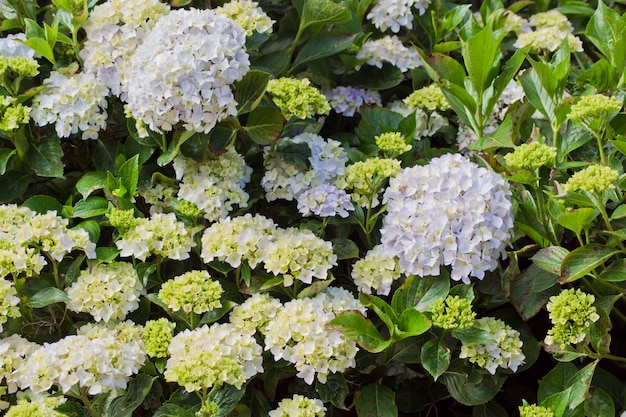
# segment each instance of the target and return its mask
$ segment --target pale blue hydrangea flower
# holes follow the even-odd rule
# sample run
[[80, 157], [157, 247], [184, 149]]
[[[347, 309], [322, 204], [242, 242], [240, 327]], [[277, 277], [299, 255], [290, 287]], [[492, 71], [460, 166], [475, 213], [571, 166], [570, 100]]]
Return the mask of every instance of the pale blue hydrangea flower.
[[345, 86], [338, 86], [331, 90], [325, 91], [325, 95], [334, 111], [347, 117], [352, 117], [363, 105], [374, 105], [381, 106], [382, 104], [380, 95], [377, 91], [371, 90], [367, 90], [360, 88]]
[[337, 215], [343, 218], [348, 217], [350, 211], [354, 210], [349, 194], [333, 185], [327, 184], [324, 184], [307, 190], [297, 196], [298, 206], [299, 212], [304, 216], [312, 214], [322, 217], [333, 217]]
[[20, 41], [26, 41], [26, 35], [23, 33], [19, 33], [17, 34], [10, 34], [5, 37], [0, 38], [0, 56], [9, 57], [22, 57], [30, 59], [34, 59], [35, 51]]

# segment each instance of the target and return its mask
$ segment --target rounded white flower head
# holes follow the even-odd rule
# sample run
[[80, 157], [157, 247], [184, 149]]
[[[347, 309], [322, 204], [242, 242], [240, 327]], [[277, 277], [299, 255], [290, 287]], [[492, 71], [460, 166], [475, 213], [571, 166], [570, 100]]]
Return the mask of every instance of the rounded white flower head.
[[482, 279], [486, 271], [492, 271], [498, 266], [497, 259], [506, 255], [505, 247], [511, 236], [513, 225], [512, 205], [509, 199], [511, 192], [505, 180], [491, 171], [480, 167], [458, 154], [449, 154], [431, 160], [428, 165], [403, 169], [396, 177], [391, 179], [390, 184], [384, 195], [384, 201], [388, 204], [387, 211], [381, 230], [381, 242], [385, 249], [398, 257], [401, 270], [405, 273], [423, 276], [438, 275], [441, 266], [448, 265], [452, 267], [451, 278], [469, 283], [471, 276]]
[[298, 394], [296, 394], [291, 398], [286, 398], [280, 401], [277, 408], [269, 412], [269, 417], [324, 417], [325, 415], [326, 408], [321, 400], [317, 399], [311, 399]]
[[368, 65], [375, 66], [382, 69], [383, 62], [387, 62], [398, 68], [403, 72], [416, 68], [422, 65], [421, 59], [416, 49], [404, 46], [401, 40], [395, 35], [373, 40], [369, 39], [365, 42], [356, 57], [366, 61]]
[[207, 133], [223, 118], [237, 114], [236, 103], [230, 85], [243, 78], [250, 68], [249, 57], [245, 50], [245, 31], [231, 19], [212, 10], [178, 9], [160, 18], [131, 58], [123, 78], [126, 83], [121, 87], [128, 93], [128, 107], [133, 117], [143, 122], [155, 132], [168, 131], [180, 124], [187, 130]]

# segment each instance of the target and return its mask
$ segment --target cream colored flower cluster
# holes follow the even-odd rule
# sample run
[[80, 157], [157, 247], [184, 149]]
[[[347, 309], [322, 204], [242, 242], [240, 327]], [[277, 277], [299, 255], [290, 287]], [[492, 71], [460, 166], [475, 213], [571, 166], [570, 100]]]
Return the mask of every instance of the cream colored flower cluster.
[[232, 0], [214, 9], [218, 13], [223, 14], [232, 19], [245, 30], [247, 36], [251, 36], [255, 33], [271, 33], [274, 21], [267, 15], [257, 2], [249, 0]]
[[218, 308], [222, 306], [220, 299], [224, 291], [219, 282], [211, 279], [208, 271], [202, 271], [197, 270], [184, 273], [163, 283], [158, 294], [159, 299], [163, 301], [174, 312], [181, 310], [187, 314], [191, 313], [200, 314]]
[[269, 417], [324, 417], [325, 415], [326, 408], [321, 400], [317, 399], [311, 399], [298, 394], [296, 394], [291, 398], [286, 398], [280, 401], [277, 408], [269, 412]]
[[0, 332], [3, 332], [3, 324], [6, 323], [9, 317], [14, 318], [22, 316], [19, 309], [20, 298], [17, 296], [17, 292], [12, 282], [8, 280], [0, 278]]
[[399, 266], [399, 261], [397, 257], [393, 256], [386, 251], [382, 245], [376, 245], [366, 253], [364, 257], [355, 262], [352, 269], [351, 276], [359, 291], [368, 294], [372, 294], [372, 289], [376, 290], [377, 294], [388, 295], [394, 282], [402, 276], [402, 272]]
[[530, 17], [528, 24], [536, 29], [530, 31], [526, 30], [519, 34], [515, 46], [518, 48], [524, 48], [529, 46], [539, 51], [546, 50], [553, 52], [560, 48], [564, 41], [567, 41], [571, 52], [580, 52], [583, 50], [581, 40], [572, 34], [574, 29], [567, 17], [556, 10], [551, 10], [546, 12], [538, 13]]

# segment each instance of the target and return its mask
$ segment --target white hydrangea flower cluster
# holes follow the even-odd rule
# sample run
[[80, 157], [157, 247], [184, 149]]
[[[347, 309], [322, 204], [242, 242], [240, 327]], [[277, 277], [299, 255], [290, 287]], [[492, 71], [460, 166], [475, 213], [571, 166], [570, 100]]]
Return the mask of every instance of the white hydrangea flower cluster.
[[189, 258], [189, 253], [195, 245], [191, 233], [185, 227], [184, 223], [177, 221], [176, 217], [174, 213], [155, 213], [149, 218], [139, 218], [134, 222], [133, 227], [124, 234], [119, 240], [115, 242], [117, 247], [120, 251], [120, 256], [125, 257], [132, 256], [140, 260], [145, 261], [148, 256], [153, 255], [174, 260], [184, 260]]
[[377, 245], [367, 252], [365, 256], [354, 263], [351, 276], [359, 291], [368, 294], [372, 293], [372, 288], [376, 290], [377, 294], [384, 295], [388, 295], [394, 282], [402, 276], [402, 272], [399, 265], [399, 259], [388, 252], [383, 245]]
[[381, 106], [382, 104], [380, 93], [373, 90], [368, 90], [347, 86], [338, 86], [331, 90], [324, 91], [324, 93], [329, 103], [335, 112], [343, 115], [347, 117], [352, 117], [363, 105], [374, 105]]
[[76, 335], [67, 336], [56, 342], [35, 347], [11, 374], [12, 379], [21, 390], [30, 389], [36, 393], [47, 391], [55, 384], [65, 393], [75, 385], [87, 388], [90, 396], [118, 388], [125, 389], [131, 376], [138, 373], [145, 360], [145, 353], [141, 336], [141, 327], [129, 321], [108, 325], [88, 324], [79, 328]]
[[30, 59], [34, 59], [35, 51], [23, 43], [27, 40], [25, 33], [19, 33], [17, 34], [10, 34], [0, 39], [0, 55], [8, 58], [21, 57]]
[[482, 279], [486, 271], [493, 271], [498, 265], [497, 258], [506, 256], [505, 247], [511, 236], [513, 225], [512, 205], [509, 199], [511, 192], [505, 180], [496, 173], [480, 167], [458, 154], [448, 154], [431, 160], [428, 165], [405, 168], [392, 180], [384, 195], [384, 201], [388, 204], [387, 211], [381, 230], [381, 243], [389, 253], [398, 256], [400, 268], [404, 273], [422, 276], [439, 275], [440, 266], [448, 265], [452, 268], [451, 279], [469, 284], [471, 276]]
[[45, 89], [34, 97], [30, 116], [39, 127], [54, 123], [57, 135], [62, 138], [82, 132], [82, 139], [97, 139], [99, 131], [105, 129], [108, 115], [106, 110], [108, 106], [107, 100], [108, 90], [101, 80], [93, 74], [84, 72], [71, 75], [66, 75], [54, 70], [44, 82]]
[[172, 340], [169, 345], [170, 358], [168, 359], [164, 375], [167, 382], [175, 382], [189, 392], [208, 389], [226, 383], [240, 389], [245, 382], [258, 373], [263, 372], [262, 361], [262, 348], [254, 339], [253, 333], [244, 332], [229, 323], [209, 325], [205, 325], [194, 330], [185, 330], [177, 334]]
[[213, 280], [208, 271], [195, 270], [186, 272], [180, 275], [163, 283], [157, 297], [164, 302], [172, 311], [177, 311], [181, 310], [187, 314], [191, 313], [200, 314], [221, 307], [221, 297], [224, 291], [221, 285], [218, 281]]
[[3, 332], [3, 324], [6, 323], [9, 317], [14, 318], [22, 316], [19, 309], [20, 298], [17, 295], [17, 291], [11, 281], [0, 278], [0, 332]]
[[368, 65], [375, 66], [381, 69], [384, 62], [388, 62], [392, 65], [397, 67], [403, 72], [422, 66], [421, 59], [416, 49], [404, 46], [401, 40], [395, 35], [383, 37], [379, 39], [368, 39], [357, 54], [356, 59], [365, 60]]
[[28, 276], [38, 275], [47, 262], [41, 251], [45, 252], [56, 261], [60, 261], [70, 252], [77, 249], [84, 251], [89, 258], [96, 258], [95, 249], [96, 245], [90, 241], [87, 232], [82, 229], [68, 229], [68, 220], [58, 216], [53, 210], [43, 214], [39, 214], [25, 207], [19, 207], [13, 203], [8, 205], [0, 205], [0, 276], [24, 274]]
[[[583, 52], [582, 42], [579, 38], [573, 35], [574, 28], [565, 15], [556, 10], [551, 10], [546, 12], [538, 13], [530, 17], [523, 33], [518, 34], [518, 38], [514, 47], [523, 48], [530, 46], [539, 51], [546, 50], [553, 52], [560, 48], [566, 39], [571, 52]], [[534, 27], [536, 30], [528, 30], [528, 26]]]
[[366, 18], [372, 22], [376, 28], [383, 32], [390, 29], [393, 33], [398, 33], [403, 27], [409, 30], [413, 28], [413, 8], [417, 9], [419, 15], [423, 15], [430, 4], [430, 0], [378, 0], [367, 15]]
[[294, 137], [282, 139], [282, 141], [288, 141], [298, 144], [305, 144], [310, 148], [311, 156], [307, 158], [311, 168], [303, 168], [287, 162], [266, 150], [264, 156], [265, 172], [261, 182], [266, 194], [267, 201], [273, 201], [280, 198], [291, 201], [297, 198], [300, 193], [323, 184], [333, 184], [345, 171], [345, 166], [348, 160], [347, 152], [341, 146], [340, 142], [330, 139], [325, 139], [318, 135], [311, 133], [302, 133]]
[[273, 25], [274, 21], [267, 15], [257, 2], [249, 0], [232, 0], [214, 9], [218, 13], [222, 14], [232, 19], [245, 30], [247, 36], [251, 36], [255, 33], [271, 33], [273, 29]]
[[157, 183], [146, 189], [139, 189], [138, 192], [143, 198], [146, 203], [150, 205], [150, 214], [161, 213], [170, 209], [174, 204], [174, 199], [178, 191], [178, 187], [166, 185], [159, 183]]
[[0, 382], [4, 381], [2, 385], [6, 385], [8, 393], [13, 393], [18, 391], [18, 387], [17, 370], [25, 366], [30, 356], [39, 346], [38, 344], [31, 342], [19, 335], [15, 334], [0, 340]]
[[247, 332], [254, 333], [257, 329], [263, 333], [269, 322], [275, 318], [277, 313], [282, 306], [281, 302], [265, 293], [256, 293], [239, 305], [234, 307], [230, 314], [229, 319], [231, 324], [242, 331]]
[[277, 228], [271, 238], [260, 244], [265, 270], [275, 275], [282, 275], [284, 280], [283, 285], [287, 287], [292, 285], [295, 279], [310, 285], [314, 277], [323, 280], [327, 279], [329, 270], [337, 264], [337, 257], [333, 252], [332, 243], [319, 238], [312, 231], [292, 228], [283, 229]]
[[307, 216], [311, 214], [321, 217], [333, 217], [337, 215], [343, 218], [349, 217], [349, 211], [355, 210], [350, 196], [345, 190], [340, 189], [334, 185], [328, 184], [324, 184], [308, 189], [297, 196], [298, 210], [303, 216]]
[[476, 320], [474, 325], [487, 332], [495, 339], [495, 343], [482, 343], [476, 342], [468, 343], [462, 342], [461, 351], [459, 355], [461, 359], [467, 358], [471, 362], [485, 369], [493, 375], [496, 371], [498, 367], [511, 369], [513, 372], [517, 371], [518, 367], [524, 363], [525, 357], [522, 351], [523, 342], [521, 341], [519, 332], [509, 326], [501, 320], [490, 317], [485, 317]]
[[243, 157], [232, 148], [215, 159], [200, 163], [190, 158], [179, 156], [174, 160], [173, 165], [176, 173], [176, 177], [180, 182], [177, 195], [179, 199], [183, 199], [195, 204], [198, 208], [204, 212], [204, 218], [210, 221], [215, 221], [221, 218], [225, 218], [235, 205], [245, 208], [250, 197], [244, 188], [249, 181], [253, 170], [246, 163]]
[[[496, 103], [492, 112], [488, 119], [485, 127], [483, 133], [486, 136], [496, 131], [500, 124], [504, 119], [511, 105], [524, 100], [525, 94], [520, 84], [516, 80], [511, 80]], [[459, 150], [466, 153], [470, 145], [478, 140], [478, 136], [467, 124], [460, 122], [457, 133], [456, 139]]]
[[112, 320], [124, 320], [129, 312], [136, 310], [139, 306], [139, 298], [146, 293], [145, 289], [132, 264], [124, 262], [112, 262], [108, 264], [99, 264], [87, 270], [82, 270], [76, 281], [71, 284], [65, 291], [70, 299], [67, 303], [67, 308], [75, 312], [85, 312], [91, 314], [96, 321], [108, 322]]
[[252, 269], [263, 261], [262, 251], [259, 245], [271, 240], [278, 227], [272, 220], [260, 215], [253, 215], [247, 212], [244, 216], [221, 219], [207, 228], [201, 238], [202, 249], [201, 254], [202, 259], [207, 263], [215, 259], [227, 263], [237, 269], [244, 259]]
[[128, 107], [134, 118], [143, 121], [153, 132], [170, 131], [181, 122], [185, 130], [207, 133], [222, 119], [237, 114], [236, 103], [230, 86], [234, 82], [242, 79], [249, 69], [249, 57], [245, 50], [245, 31], [231, 19], [212, 10], [178, 9], [160, 18], [130, 59], [124, 77], [128, 100]]
[[298, 394], [294, 394], [292, 398], [286, 398], [280, 401], [277, 408], [269, 412], [269, 417], [325, 417], [326, 408], [321, 400], [308, 398]]
[[114, 95], [119, 96], [125, 101], [125, 93], [121, 90], [124, 82], [124, 73], [131, 56], [142, 42], [160, 17], [169, 13], [170, 9], [168, 5], [157, 0], [109, 0], [92, 9], [83, 27], [86, 35], [80, 55], [84, 62], [85, 71], [96, 75], [110, 90]]
[[[295, 299], [286, 303], [269, 323], [263, 333], [265, 337], [265, 350], [269, 350], [277, 361], [283, 359], [295, 365], [298, 377], [303, 379], [307, 384], [311, 385], [316, 377], [321, 383], [325, 383], [328, 375], [335, 372], [341, 372], [356, 365], [355, 358], [358, 348], [355, 342], [345, 337], [343, 333], [328, 326], [327, 323], [343, 310], [340, 310], [342, 304], [351, 307], [357, 304], [359, 300], [349, 301], [342, 298], [346, 295], [337, 293], [338, 300], [334, 301], [333, 293], [329, 297], [321, 296], [314, 298]], [[360, 306], [360, 310], [365, 311], [364, 307]]]

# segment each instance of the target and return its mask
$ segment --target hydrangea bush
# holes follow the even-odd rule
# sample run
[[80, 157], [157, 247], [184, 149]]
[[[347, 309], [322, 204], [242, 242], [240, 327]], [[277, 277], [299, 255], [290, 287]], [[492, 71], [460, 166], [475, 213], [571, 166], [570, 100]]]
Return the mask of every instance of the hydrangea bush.
[[0, 11], [0, 414], [10, 417], [154, 417], [490, 416], [614, 417], [626, 415], [626, 243], [625, 165], [626, 157], [626, 19], [622, 2], [548, 1], [319, 0], [3, 0]]

